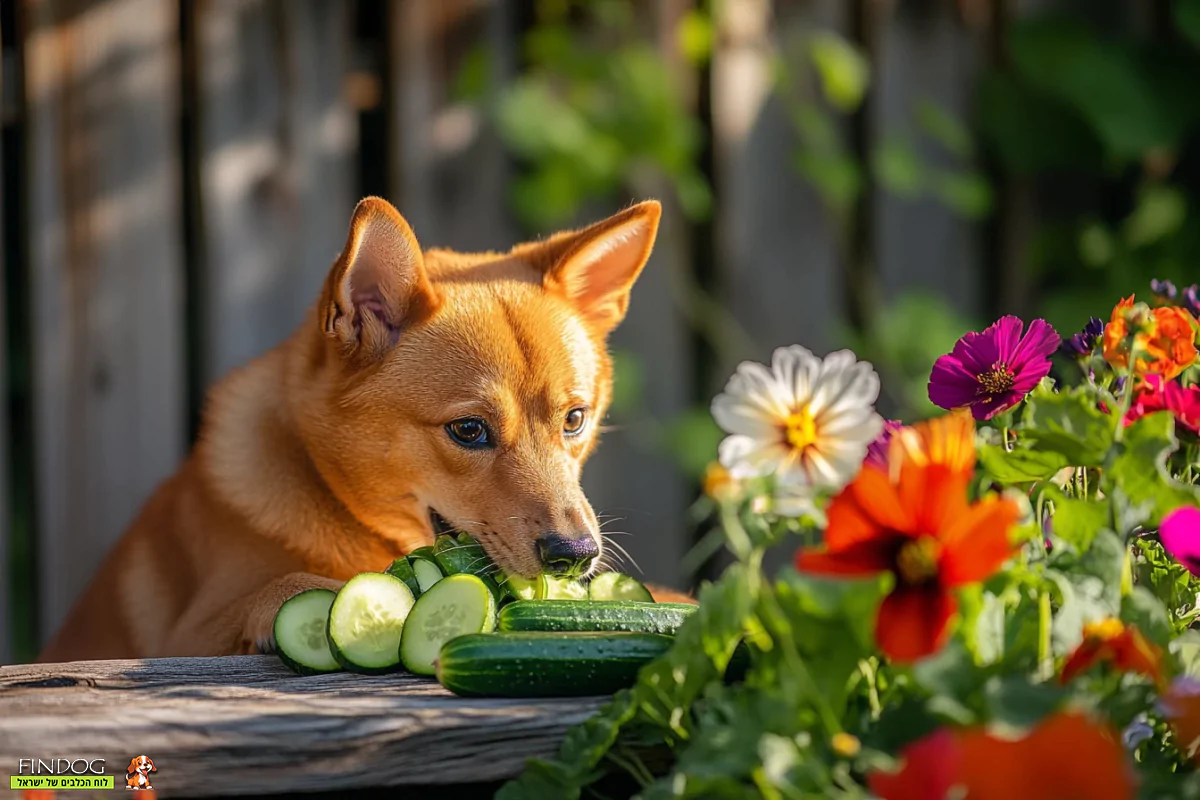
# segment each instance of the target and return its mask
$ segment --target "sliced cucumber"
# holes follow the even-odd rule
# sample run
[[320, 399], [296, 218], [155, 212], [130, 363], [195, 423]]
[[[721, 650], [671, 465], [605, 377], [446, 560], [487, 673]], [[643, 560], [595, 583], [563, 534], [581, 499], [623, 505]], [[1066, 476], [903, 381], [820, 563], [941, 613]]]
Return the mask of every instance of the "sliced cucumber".
[[341, 668], [331, 651], [325, 634], [331, 606], [337, 594], [329, 589], [310, 589], [293, 596], [282, 604], [274, 619], [273, 630], [277, 653], [284, 664], [297, 674], [308, 675], [337, 671]]
[[405, 621], [414, 604], [413, 594], [403, 581], [387, 573], [362, 573], [350, 579], [337, 594], [330, 610], [327, 634], [330, 649], [335, 659], [348, 670], [368, 674], [390, 671], [399, 664], [399, 645]]
[[541, 600], [546, 598], [548, 591], [547, 577], [541, 574], [531, 580], [518, 575], [508, 574], [501, 578], [502, 587], [512, 599], [523, 601], [528, 600]]
[[500, 603], [505, 595], [489, 573], [497, 568], [487, 555], [482, 546], [466, 534], [461, 534], [456, 538], [446, 535], [439, 536], [435, 546], [435, 558], [445, 575], [470, 574], [479, 577], [491, 592], [496, 603]]
[[413, 571], [421, 592], [427, 591], [446, 575], [437, 561], [435, 548], [431, 546], [424, 546], [415, 550], [407, 556]]
[[611, 694], [634, 683], [642, 666], [666, 652], [673, 640], [669, 636], [639, 633], [569, 633], [524, 632], [466, 635], [450, 640], [442, 648], [437, 661], [437, 678], [442, 685], [453, 693], [465, 696], [524, 697], [577, 696]]
[[654, 603], [654, 597], [644, 585], [630, 576], [619, 572], [606, 572], [598, 575], [591, 580], [588, 589], [588, 599], [595, 601], [633, 601]]
[[435, 673], [435, 662], [443, 644], [458, 636], [474, 633], [487, 633], [495, 628], [496, 606], [493, 594], [479, 577], [468, 574], [449, 575], [419, 598], [405, 623], [400, 645], [400, 656], [405, 668], [416, 674], [431, 675]]
[[415, 597], [419, 596], [421, 592], [419, 583], [416, 578], [411, 564], [407, 557], [402, 557], [393, 561], [386, 571], [386, 572], [403, 581], [408, 587]]
[[696, 605], [681, 603], [651, 604], [633, 601], [594, 602], [590, 601], [518, 601], [505, 606], [499, 613], [497, 628], [502, 631], [620, 631], [654, 633], [673, 635], [688, 616], [698, 610]]
[[566, 578], [557, 578], [549, 576], [544, 576], [547, 585], [545, 599], [552, 600], [587, 600], [589, 587], [572, 579]]

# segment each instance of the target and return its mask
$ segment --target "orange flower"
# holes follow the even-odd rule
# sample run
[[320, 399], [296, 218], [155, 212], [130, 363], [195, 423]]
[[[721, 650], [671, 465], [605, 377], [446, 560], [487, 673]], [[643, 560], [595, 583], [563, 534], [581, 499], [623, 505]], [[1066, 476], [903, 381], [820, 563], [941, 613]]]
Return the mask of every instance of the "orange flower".
[[1000, 738], [980, 728], [957, 731], [940, 730], [904, 748], [904, 765], [898, 773], [872, 772], [867, 779], [872, 792], [885, 800], [942, 800], [948, 796], [964, 796], [970, 800], [1129, 800], [1135, 796], [1133, 776], [1118, 737], [1107, 725], [1097, 724], [1078, 712], [1058, 712], [1044, 719], [1024, 737], [1014, 740]]
[[937, 418], [902, 428], [894, 432], [889, 444], [888, 464], [898, 466], [907, 463], [923, 466], [939, 463], [954, 472], [970, 476], [976, 461], [975, 440], [975, 423], [971, 412], [966, 409], [959, 409]]
[[881, 604], [876, 621], [876, 640], [881, 650], [896, 662], [911, 662], [936, 652], [943, 644], [958, 603], [952, 589], [990, 577], [1014, 552], [1008, 533], [1018, 517], [1018, 507], [1007, 499], [991, 498], [969, 505], [966, 494], [970, 463], [974, 458], [972, 425], [970, 457], [965, 456], [965, 429], [959, 418], [950, 415], [914, 428], [921, 446], [911, 451], [902, 444], [892, 450], [903, 457], [889, 460], [893, 477], [877, 466], [865, 465], [855, 480], [830, 503], [824, 547], [803, 550], [797, 554], [797, 569], [828, 575], [859, 576], [890, 572], [895, 576], [894, 587]]
[[1124, 368], [1128, 367], [1129, 349], [1127, 339], [1133, 333], [1135, 348], [1140, 351], [1135, 363], [1135, 373], [1140, 376], [1150, 373], [1161, 374], [1166, 381], [1175, 378], [1197, 359], [1195, 320], [1187, 309], [1180, 307], [1164, 306], [1151, 309], [1143, 304], [1138, 307], [1134, 306], [1134, 294], [1117, 304], [1105, 329], [1103, 339], [1103, 351], [1106, 361], [1114, 367]]
[[1100, 662], [1111, 662], [1116, 669], [1123, 672], [1132, 672], [1148, 676], [1161, 686], [1164, 680], [1161, 649], [1146, 640], [1135, 626], [1126, 626], [1117, 618], [1108, 618], [1100, 621], [1086, 624], [1083, 629], [1083, 640], [1069, 656], [1064, 664], [1060, 678], [1064, 685]]

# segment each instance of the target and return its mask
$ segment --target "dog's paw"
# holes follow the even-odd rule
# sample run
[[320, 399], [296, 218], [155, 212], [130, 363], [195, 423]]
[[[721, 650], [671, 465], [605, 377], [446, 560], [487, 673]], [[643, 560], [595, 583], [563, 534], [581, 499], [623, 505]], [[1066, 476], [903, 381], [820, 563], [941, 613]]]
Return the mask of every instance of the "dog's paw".
[[274, 634], [274, 616], [260, 612], [251, 614], [242, 633], [239, 649], [239, 654], [268, 654], [275, 653], [277, 649]]

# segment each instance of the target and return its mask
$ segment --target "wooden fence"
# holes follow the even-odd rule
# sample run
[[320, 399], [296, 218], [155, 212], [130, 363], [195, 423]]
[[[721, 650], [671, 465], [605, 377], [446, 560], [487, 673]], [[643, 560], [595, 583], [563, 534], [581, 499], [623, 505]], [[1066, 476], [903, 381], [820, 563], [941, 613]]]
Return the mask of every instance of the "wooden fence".
[[[473, 43], [487, 42], [491, 93], [521, 69], [521, 35], [532, 19], [529, 3], [510, 0], [24, 0], [3, 3], [3, 61], [4, 345], [0, 487], [7, 505], [0, 569], [0, 658], [25, 657], [55, 629], [100, 559], [159, 481], [177, 466], [193, 435], [204, 390], [215, 378], [280, 341], [301, 320], [343, 238], [352, 204], [364, 193], [384, 193], [406, 214], [422, 243], [466, 249], [507, 247], [523, 233], [508, 213], [507, 192], [516, 165], [479, 109], [455, 103], [449, 87]], [[959, 4], [929, 0], [885, 4], [863, 0], [726, 0], [718, 7], [716, 44], [709, 64], [687, 74], [712, 140], [705, 164], [717, 192], [712, 223], [692, 224], [669, 202], [659, 246], [613, 344], [642, 358], [644, 416], [661, 422], [706, 401], [739, 356], [766, 359], [774, 346], [800, 341], [819, 352], [832, 348], [851, 309], [834, 229], [813, 187], [788, 166], [796, 134], [771, 86], [769, 43], [799, 25], [824, 24], [855, 39], [870, 51], [878, 76], [846, 135], [857, 150], [910, 127], [912, 105], [925, 98], [967, 117], [975, 75], [995, 47], [986, 33], [963, 23]], [[910, 287], [935, 291], [969, 314], [982, 308], [985, 229], [931, 200], [908, 201], [869, 192], [856, 211], [853, 247], [864, 248], [885, 296]], [[680, 560], [696, 535], [686, 515], [696, 488], [668, 455], [646, 447], [634, 419], [606, 438], [584, 478], [596, 508], [625, 517], [628, 548], [650, 579], [681, 585]], [[679, 303], [680, 274], [709, 288], [751, 339], [714, 357], [687, 322]], [[647, 28], [667, 59], [677, 59], [674, 25], [695, 4], [687, 0], [645, 0]], [[593, 206], [597, 215], [611, 213], [629, 197]]]

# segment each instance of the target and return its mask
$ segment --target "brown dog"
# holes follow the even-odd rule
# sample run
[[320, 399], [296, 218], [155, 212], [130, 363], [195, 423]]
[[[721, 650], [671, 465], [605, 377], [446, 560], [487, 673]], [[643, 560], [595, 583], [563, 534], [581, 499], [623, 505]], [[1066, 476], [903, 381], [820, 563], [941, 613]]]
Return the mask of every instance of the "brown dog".
[[[604, 340], [625, 315], [631, 289], [650, 254], [661, 213], [657, 202], [637, 204], [602, 222], [500, 253], [465, 254], [420, 248], [406, 221], [386, 201], [368, 197], [356, 207], [345, 249], [332, 267], [315, 310], [287, 342], [216, 384], [210, 395], [199, 444], [177, 473], [159, 488], [111, 553], [40, 660], [232, 654], [270, 650], [274, 615], [283, 601], [305, 588], [335, 588], [357, 572], [383, 569], [395, 558], [431, 541], [442, 521], [473, 534], [503, 570], [528, 577], [595, 570], [604, 545], [594, 513], [579, 487], [580, 472], [611, 399], [611, 367]], [[659, 599], [685, 599], [657, 589]]]
[[148, 773], [158, 772], [152, 760], [147, 756], [141, 755], [131, 759], [126, 771], [127, 790], [152, 790], [153, 787]]

